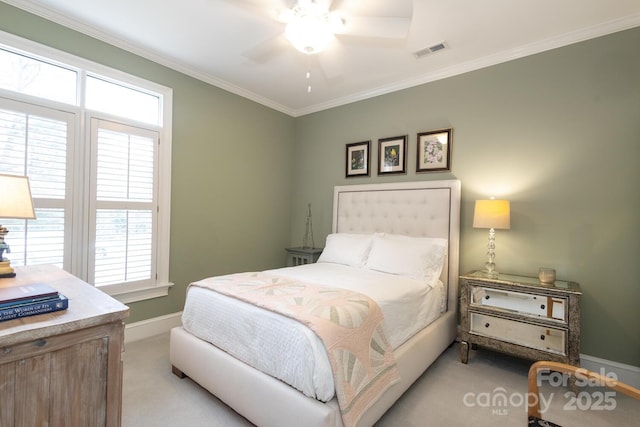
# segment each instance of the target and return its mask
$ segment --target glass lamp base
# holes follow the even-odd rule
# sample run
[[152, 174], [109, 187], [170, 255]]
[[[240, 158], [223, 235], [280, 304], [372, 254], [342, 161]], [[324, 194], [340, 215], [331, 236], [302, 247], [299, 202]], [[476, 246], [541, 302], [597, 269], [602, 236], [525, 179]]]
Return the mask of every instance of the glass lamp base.
[[498, 277], [498, 273], [495, 269], [495, 231], [492, 227], [489, 232], [489, 237], [487, 247], [487, 260], [484, 265], [485, 267], [484, 274], [486, 277], [494, 279]]
[[494, 270], [495, 271], [488, 271], [486, 270], [482, 273], [488, 278], [489, 278], [493, 279], [498, 278], [499, 273], [498, 272]]

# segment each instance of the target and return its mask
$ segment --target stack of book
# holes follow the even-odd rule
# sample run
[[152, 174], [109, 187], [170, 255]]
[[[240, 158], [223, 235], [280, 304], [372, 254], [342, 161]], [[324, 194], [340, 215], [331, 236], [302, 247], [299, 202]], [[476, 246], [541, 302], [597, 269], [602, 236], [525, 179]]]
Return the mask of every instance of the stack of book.
[[68, 309], [68, 299], [53, 288], [45, 284], [31, 284], [27, 285], [6, 287], [0, 287], [0, 321], [3, 321], [57, 311]]

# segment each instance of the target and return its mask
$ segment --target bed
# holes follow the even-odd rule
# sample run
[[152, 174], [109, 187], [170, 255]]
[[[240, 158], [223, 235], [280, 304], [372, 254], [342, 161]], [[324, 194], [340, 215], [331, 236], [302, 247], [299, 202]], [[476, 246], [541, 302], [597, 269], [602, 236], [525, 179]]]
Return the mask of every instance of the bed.
[[[438, 307], [438, 315], [429, 318], [415, 330], [404, 331], [404, 335], [394, 336], [395, 326], [388, 341], [393, 342], [393, 355], [400, 379], [384, 391], [374, 403], [367, 407], [357, 421], [357, 426], [372, 426], [454, 340], [457, 334], [457, 318], [460, 182], [455, 180], [417, 182], [338, 186], [334, 188], [332, 236], [407, 236], [418, 238], [444, 239], [446, 243], [445, 257], [432, 294], [443, 293], [431, 299], [428, 305]], [[251, 366], [233, 355], [202, 338], [202, 328], [198, 333], [191, 318], [187, 315], [188, 329], [185, 325], [171, 330], [170, 358], [173, 371], [177, 376], [188, 376], [257, 426], [274, 426], [339, 427], [344, 426], [336, 396], [313, 397], [314, 393], [326, 393], [321, 391], [304, 392], [284, 381]], [[265, 274], [282, 274], [293, 277], [299, 272], [322, 275], [328, 271], [322, 266], [307, 265], [270, 271]], [[190, 285], [184, 312], [191, 301], [202, 300], [203, 288]], [[350, 277], [338, 266], [329, 264], [329, 277]], [[250, 307], [248, 311], [269, 312], [258, 307]], [[387, 304], [382, 309], [386, 316]], [[270, 317], [279, 317], [271, 312]], [[236, 307], [229, 310], [236, 313]]]

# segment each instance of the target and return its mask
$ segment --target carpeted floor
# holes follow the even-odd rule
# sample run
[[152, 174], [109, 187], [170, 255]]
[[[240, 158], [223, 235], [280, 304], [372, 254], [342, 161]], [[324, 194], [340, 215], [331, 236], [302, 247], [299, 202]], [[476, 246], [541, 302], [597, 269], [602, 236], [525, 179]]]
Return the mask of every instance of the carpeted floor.
[[[459, 345], [453, 344], [378, 422], [375, 427], [387, 427], [526, 426], [526, 414], [527, 372], [531, 362], [485, 350], [471, 351], [468, 365], [459, 362]], [[250, 422], [241, 417], [223, 403], [189, 379], [180, 379], [171, 373], [168, 351], [169, 334], [162, 335], [126, 344], [124, 358], [123, 427], [204, 426], [218, 427], [229, 426], [253, 426]], [[604, 394], [609, 390], [583, 387], [575, 399], [564, 397], [568, 390], [559, 386], [543, 385], [544, 403], [550, 401], [550, 408], [544, 417], [565, 427], [578, 426], [637, 426], [640, 419], [640, 402], [619, 394], [613, 396]]]

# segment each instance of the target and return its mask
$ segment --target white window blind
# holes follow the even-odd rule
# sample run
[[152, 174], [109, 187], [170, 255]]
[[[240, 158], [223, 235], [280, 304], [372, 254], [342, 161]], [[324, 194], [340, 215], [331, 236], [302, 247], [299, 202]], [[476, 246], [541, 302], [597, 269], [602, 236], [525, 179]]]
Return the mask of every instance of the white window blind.
[[156, 227], [156, 201], [157, 173], [156, 173], [158, 138], [157, 132], [92, 118], [91, 129], [92, 150], [95, 154], [92, 162], [95, 166], [95, 187], [92, 191], [92, 226], [95, 230], [95, 247], [94, 265], [90, 272], [93, 283], [97, 286], [129, 282], [148, 281], [155, 278], [154, 231]]
[[68, 219], [67, 180], [67, 147], [72, 143], [68, 130], [72, 115], [58, 111], [41, 109], [31, 105], [12, 102], [4, 100], [0, 105], [12, 109], [0, 108], [0, 171], [4, 173], [29, 176], [33, 200], [37, 219], [33, 220], [5, 219], [2, 224], [10, 230], [7, 239], [10, 247], [12, 266], [49, 263], [65, 268], [65, 223]]

